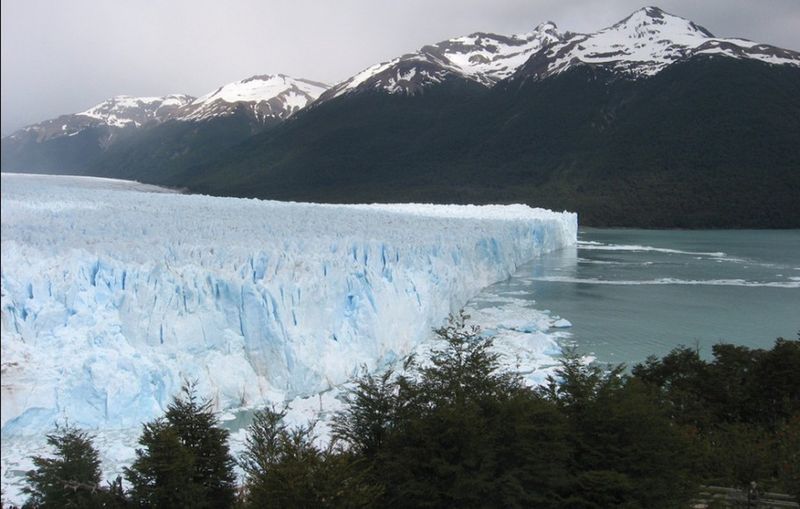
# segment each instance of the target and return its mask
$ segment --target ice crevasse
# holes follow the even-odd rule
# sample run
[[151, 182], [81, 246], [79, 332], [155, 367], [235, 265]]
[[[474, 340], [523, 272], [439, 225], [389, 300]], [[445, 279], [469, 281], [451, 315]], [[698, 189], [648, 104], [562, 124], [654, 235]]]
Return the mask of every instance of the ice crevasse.
[[577, 216], [523, 206], [391, 205], [321, 205], [178, 194], [134, 183], [104, 179], [2, 174], [2, 434], [40, 433], [62, 417], [81, 427], [131, 427], [158, 416], [185, 379], [198, 379], [200, 392], [211, 397], [218, 409], [249, 407], [320, 391], [349, 379], [361, 367], [374, 368], [404, 356], [483, 287], [508, 277], [521, 262], [576, 242]]

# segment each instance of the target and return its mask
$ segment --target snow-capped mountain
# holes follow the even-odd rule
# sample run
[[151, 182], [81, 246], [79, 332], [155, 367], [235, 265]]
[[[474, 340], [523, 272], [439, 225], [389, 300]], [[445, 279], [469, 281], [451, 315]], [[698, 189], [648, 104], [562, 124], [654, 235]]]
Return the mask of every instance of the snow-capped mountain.
[[784, 64], [800, 66], [800, 53], [739, 38], [718, 38], [706, 29], [686, 19], [667, 13], [656, 7], [644, 7], [612, 26], [591, 34], [569, 34], [556, 40], [531, 57], [520, 70], [520, 74], [542, 79], [581, 65], [602, 66], [628, 78], [651, 77], [674, 63], [684, 61], [698, 55], [716, 55], [730, 58], [759, 60], [771, 64]]
[[95, 127], [108, 127], [111, 131], [100, 139], [101, 146], [109, 145], [114, 129], [157, 125], [168, 120], [199, 121], [242, 113], [259, 124], [272, 120], [284, 120], [316, 99], [327, 89], [327, 85], [309, 80], [293, 78], [282, 74], [255, 76], [222, 86], [213, 91], [198, 98], [184, 94], [173, 94], [160, 97], [136, 97], [124, 95], [112, 97], [80, 113], [64, 115], [26, 127], [10, 135], [8, 140], [41, 142], [64, 136], [73, 136], [88, 128]]
[[[95, 127], [126, 128], [160, 123], [170, 118], [182, 107], [192, 102], [194, 97], [183, 94], [173, 94], [160, 97], [135, 97], [123, 95], [108, 99], [82, 112], [65, 115], [23, 128], [8, 137], [13, 140], [31, 140], [38, 143], [64, 136], [73, 136], [88, 128]], [[106, 136], [104, 143], [109, 142]]]
[[[79, 113], [64, 115], [22, 129], [3, 139], [2, 168], [7, 171], [92, 174], [109, 164], [116, 168], [139, 160], [155, 169], [153, 158], [161, 156], [174, 163], [184, 156], [215, 153], [289, 117], [317, 98], [328, 86], [321, 83], [278, 74], [255, 76], [222, 86], [198, 98], [183, 94], [154, 97], [116, 96]], [[109, 155], [122, 139], [126, 139], [124, 154], [117, 157]], [[100, 161], [105, 157], [111, 157], [111, 161]]]
[[132, 126], [139, 127], [149, 122], [161, 122], [170, 118], [182, 107], [190, 103], [195, 98], [184, 94], [174, 94], [161, 97], [143, 97], [117, 96], [76, 115], [91, 118], [109, 126], [120, 127]]
[[304, 79], [297, 79], [281, 74], [275, 75], [259, 75], [225, 85], [208, 94], [201, 96], [177, 112], [175, 119], [189, 121], [200, 121], [215, 117], [232, 115], [238, 112], [243, 112], [261, 123], [271, 120], [284, 120], [318, 98], [328, 87], [324, 84]]
[[560, 32], [553, 22], [542, 23], [531, 32], [508, 37], [489, 33], [477, 33], [426, 46], [418, 51], [370, 67], [333, 87], [321, 96], [319, 103], [356, 91], [381, 90], [390, 94], [401, 93], [414, 94], [426, 87], [453, 78], [467, 79], [488, 87], [518, 72], [523, 75], [542, 78], [563, 72], [578, 65], [601, 65], [629, 78], [652, 76], [672, 64], [699, 55], [717, 55], [734, 58], [759, 60], [771, 64], [800, 65], [800, 53], [738, 38], [718, 38], [701, 26], [683, 18], [669, 14], [656, 7], [644, 7], [612, 26], [591, 34]]
[[539, 25], [530, 33], [505, 36], [488, 33], [476, 33], [425, 46], [417, 52], [401, 56], [390, 61], [374, 65], [333, 87], [321, 96], [319, 103], [356, 91], [371, 89], [381, 89], [391, 93], [403, 93], [414, 94], [426, 86], [439, 83], [452, 78], [466, 79], [488, 87], [500, 80], [509, 77], [534, 53], [561, 38], [553, 23], [547, 22]]

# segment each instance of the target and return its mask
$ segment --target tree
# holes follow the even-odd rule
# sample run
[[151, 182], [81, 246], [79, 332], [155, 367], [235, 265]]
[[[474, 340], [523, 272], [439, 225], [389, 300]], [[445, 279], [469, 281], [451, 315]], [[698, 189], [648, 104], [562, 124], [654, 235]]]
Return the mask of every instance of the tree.
[[466, 315], [460, 314], [435, 331], [441, 341], [433, 351], [429, 363], [420, 366], [413, 357], [405, 365], [406, 375], [395, 376], [391, 373], [375, 376], [366, 375], [359, 379], [348, 397], [346, 408], [336, 416], [333, 428], [336, 437], [347, 445], [371, 476], [372, 483], [381, 485], [385, 491], [380, 506], [406, 507], [557, 507], [560, 501], [559, 490], [563, 485], [567, 456], [564, 420], [553, 405], [522, 385], [518, 376], [501, 370], [497, 356], [491, 350], [491, 339], [481, 336], [479, 328], [466, 325]]
[[693, 465], [690, 440], [685, 430], [671, 421], [655, 390], [640, 381], [624, 376], [624, 366], [606, 367], [584, 363], [576, 351], [567, 351], [554, 377], [549, 377], [547, 385], [540, 390], [544, 397], [556, 402], [569, 421], [569, 437], [572, 445], [570, 497], [566, 505], [577, 507], [607, 507], [632, 504], [636, 507], [683, 507], [692, 496], [691, 470]]
[[370, 459], [374, 459], [383, 446], [391, 427], [396, 421], [399, 401], [398, 390], [398, 385], [393, 379], [393, 372], [389, 370], [382, 374], [374, 376], [368, 373], [356, 380], [354, 389], [347, 394], [347, 407], [337, 416], [332, 425], [332, 430], [336, 438], [349, 444], [351, 449], [356, 453]]
[[445, 343], [433, 351], [430, 360], [431, 366], [418, 368], [422, 379], [418, 387], [426, 397], [440, 405], [451, 403], [457, 405], [495, 398], [502, 399], [509, 397], [521, 388], [521, 381], [518, 376], [500, 369], [499, 358], [497, 354], [490, 352], [493, 345], [491, 338], [481, 336], [480, 327], [467, 325], [466, 321], [469, 317], [462, 312], [457, 315], [452, 315], [446, 325], [433, 331]]
[[796, 475], [797, 425], [800, 414], [800, 342], [778, 338], [770, 351], [726, 344], [713, 345], [713, 359], [710, 363], [699, 358], [699, 351], [682, 348], [675, 349], [662, 359], [652, 358], [633, 369], [634, 378], [651, 387], [668, 410], [674, 423], [689, 427], [696, 436], [696, 451], [701, 452], [701, 462], [697, 470], [703, 482], [744, 487], [755, 481], [761, 486], [776, 490], [797, 491]]
[[24, 507], [59, 508], [79, 507], [84, 508], [103, 507], [102, 491], [99, 485], [101, 476], [99, 454], [93, 445], [91, 437], [87, 433], [68, 425], [56, 427], [55, 431], [47, 435], [47, 443], [55, 449], [53, 458], [38, 456], [33, 457], [33, 462], [36, 468], [26, 473], [28, 485], [22, 489], [29, 497]]
[[222, 508], [231, 507], [235, 500], [235, 476], [233, 472], [234, 461], [230, 454], [227, 442], [228, 431], [219, 427], [217, 420], [212, 411], [210, 401], [198, 399], [195, 383], [184, 383], [180, 397], [176, 396], [168, 407], [165, 416], [145, 425], [139, 442], [143, 447], [136, 450], [136, 459], [131, 467], [125, 469], [125, 476], [130, 483], [132, 500], [136, 505], [157, 508], [166, 507], [185, 508]]
[[372, 507], [381, 493], [380, 488], [368, 485], [364, 471], [354, 467], [351, 454], [332, 448], [320, 450], [314, 443], [313, 426], [302, 426], [290, 429], [283, 424], [285, 413], [266, 408], [256, 412], [248, 431], [245, 450], [240, 459], [240, 464], [246, 474], [243, 499], [245, 506], [256, 508], [283, 508]]

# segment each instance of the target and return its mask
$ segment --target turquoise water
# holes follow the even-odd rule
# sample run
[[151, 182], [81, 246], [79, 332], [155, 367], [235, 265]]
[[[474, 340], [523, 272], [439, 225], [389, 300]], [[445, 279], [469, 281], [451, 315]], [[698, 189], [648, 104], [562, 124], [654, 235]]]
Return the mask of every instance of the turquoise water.
[[709, 356], [714, 343], [724, 342], [769, 349], [777, 337], [796, 339], [800, 328], [800, 231], [665, 231], [618, 229], [581, 229], [578, 247], [549, 254], [521, 267], [511, 279], [490, 287], [492, 293], [535, 301], [535, 306], [566, 318], [573, 324], [570, 337], [580, 352], [594, 355], [598, 361], [631, 364], [642, 361], [650, 354], [662, 355], [681, 344], [700, 348], [702, 355]]

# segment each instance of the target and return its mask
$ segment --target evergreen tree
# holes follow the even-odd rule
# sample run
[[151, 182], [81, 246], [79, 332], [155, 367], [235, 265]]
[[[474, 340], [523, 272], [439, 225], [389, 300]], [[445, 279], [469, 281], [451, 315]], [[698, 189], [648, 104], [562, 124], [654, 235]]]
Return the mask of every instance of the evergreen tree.
[[391, 370], [379, 375], [372, 375], [368, 373], [356, 381], [355, 388], [347, 394], [347, 407], [337, 416], [332, 425], [332, 429], [335, 436], [349, 445], [352, 451], [369, 459], [374, 459], [383, 446], [387, 436], [398, 417], [397, 413], [399, 401], [398, 384], [393, 378], [393, 374]]
[[33, 456], [33, 462], [36, 468], [26, 473], [28, 485], [22, 491], [30, 497], [24, 507], [59, 508], [79, 507], [84, 508], [104, 507], [102, 491], [99, 485], [101, 476], [99, 454], [94, 447], [90, 436], [86, 433], [68, 425], [56, 427], [55, 431], [47, 436], [47, 442], [54, 450], [54, 457]]
[[299, 508], [372, 507], [380, 493], [380, 489], [366, 483], [364, 473], [353, 466], [351, 455], [333, 449], [321, 450], [314, 445], [313, 427], [304, 425], [290, 430], [282, 422], [285, 413], [267, 409], [256, 412], [248, 431], [245, 450], [239, 462], [246, 474], [243, 499], [245, 507], [262, 508]]
[[222, 508], [231, 507], [235, 500], [235, 477], [233, 471], [234, 462], [229, 452], [227, 441], [228, 431], [220, 428], [211, 408], [210, 401], [199, 401], [194, 383], [185, 383], [182, 389], [182, 396], [173, 398], [164, 417], [145, 425], [139, 442], [142, 448], [136, 450], [136, 459], [131, 467], [125, 469], [126, 478], [130, 482], [132, 500], [137, 506], [157, 508]]
[[792, 341], [779, 338], [772, 349], [768, 351], [726, 344], [717, 344], [712, 347], [713, 361], [701, 360], [698, 350], [677, 348], [661, 359], [653, 357], [633, 369], [634, 378], [651, 387], [676, 424], [688, 427], [696, 437], [696, 450], [701, 453], [696, 471], [704, 483], [732, 486], [747, 487], [754, 481], [763, 487], [778, 491], [797, 492], [797, 433], [800, 414], [800, 341]]
[[400, 507], [557, 507], [560, 500], [559, 489], [564, 483], [567, 451], [564, 435], [565, 423], [554, 406], [524, 387], [517, 376], [500, 370], [497, 356], [491, 352], [491, 341], [481, 336], [479, 329], [466, 324], [466, 315], [452, 316], [448, 324], [435, 331], [442, 341], [432, 353], [429, 364], [420, 367], [413, 358], [406, 363], [407, 375], [394, 377], [391, 373], [362, 377], [348, 396], [348, 407], [337, 415], [333, 427], [335, 435], [368, 465], [373, 483], [382, 485], [385, 491], [380, 506]]
[[569, 438], [572, 443], [571, 480], [566, 505], [577, 507], [608, 507], [623, 506], [646, 507], [684, 507], [691, 498], [694, 489], [691, 472], [694, 462], [689, 436], [683, 429], [673, 424], [655, 392], [649, 387], [624, 375], [624, 366], [606, 367], [584, 363], [576, 351], [567, 351], [554, 377], [549, 377], [546, 385], [539, 392], [558, 405], [569, 421]]

